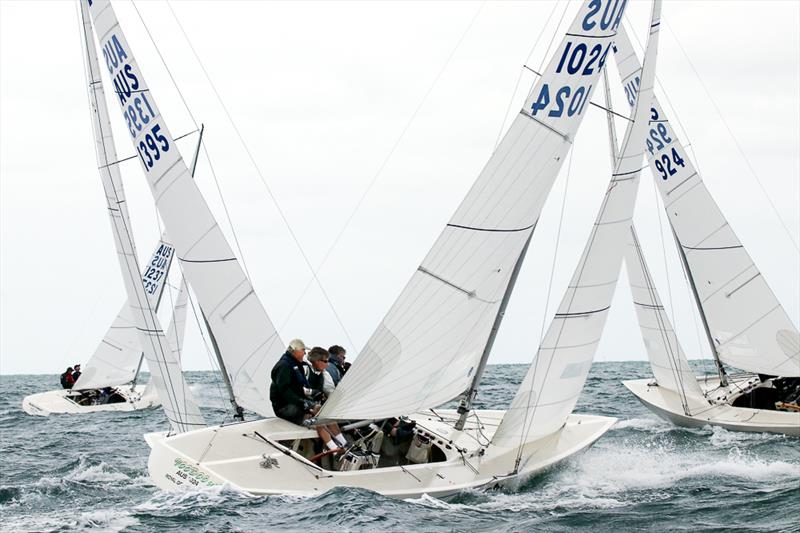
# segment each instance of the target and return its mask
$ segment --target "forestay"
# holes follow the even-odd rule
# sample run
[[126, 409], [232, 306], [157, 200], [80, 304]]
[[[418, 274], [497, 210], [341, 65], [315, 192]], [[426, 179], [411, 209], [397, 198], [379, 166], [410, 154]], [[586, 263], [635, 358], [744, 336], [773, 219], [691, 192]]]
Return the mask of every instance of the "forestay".
[[182, 432], [205, 425], [201, 415], [193, 401], [182, 374], [179, 362], [175, 358], [161, 328], [154, 309], [150, 305], [139, 271], [129, 219], [127, 213], [121, 179], [105, 100], [103, 87], [86, 4], [81, 2], [84, 41], [87, 55], [87, 73], [91, 106], [93, 112], [92, 123], [95, 134], [97, 158], [115, 242], [131, 311], [131, 319], [137, 330], [139, 342], [149, 366], [152, 380], [159, 391], [163, 391], [164, 395], [160, 397], [173, 431]]
[[[126, 301], [93, 354], [84, 366], [82, 372], [73, 389], [79, 390], [121, 385], [128, 383], [135, 379], [139, 364], [143, 356], [134, 320], [131, 315], [130, 304]], [[145, 267], [141, 279], [144, 284], [149, 306], [157, 311], [174, 254], [174, 248], [162, 237], [150, 260]]]
[[440, 405], [464, 393], [470, 385], [488, 339], [516, 263], [520, 259], [546, 199], [583, 118], [627, 2], [616, 0], [592, 0], [584, 2], [564, 38], [534, 89], [462, 203], [329, 400], [319, 414], [320, 418], [374, 418], [394, 416]]
[[[583, 387], [601, 336], [615, 290], [633, 213], [643, 159], [643, 142], [648, 126], [649, 105], [641, 105], [634, 109], [606, 194], [584, 250], [555, 316], [549, 326], [536, 355], [521, 385], [492, 440], [493, 445], [512, 448], [534, 439], [551, 434], [562, 426], [571, 412]], [[649, 102], [652, 96], [660, 21], [660, 0], [656, 0], [653, 5], [645, 64], [640, 91], [643, 102]]]
[[115, 84], [118, 98], [133, 144], [145, 173], [159, 213], [175, 246], [183, 273], [194, 293], [213, 333], [228, 372], [237, 401], [243, 406], [268, 417], [273, 413], [267, 394], [270, 370], [285, 348], [237, 259], [193, 180], [140, 70], [108, 0], [86, 0], [89, 7], [108, 71]]
[[[699, 299], [720, 359], [730, 366], [748, 371], [781, 376], [800, 376], [800, 335], [713, 199], [658, 102], [654, 100], [652, 104], [653, 122], [646, 142], [648, 159], [672, 227], [683, 250], [697, 289]], [[638, 60], [627, 35], [622, 30], [616, 42], [616, 55], [629, 103], [635, 103], [635, 92], [630, 90], [639, 82], [636, 73]]]
[[658, 386], [679, 393], [687, 415], [709, 406], [700, 387], [670, 322], [649, 271], [633, 223], [630, 228], [625, 257], [627, 272], [638, 321], [652, 371]]

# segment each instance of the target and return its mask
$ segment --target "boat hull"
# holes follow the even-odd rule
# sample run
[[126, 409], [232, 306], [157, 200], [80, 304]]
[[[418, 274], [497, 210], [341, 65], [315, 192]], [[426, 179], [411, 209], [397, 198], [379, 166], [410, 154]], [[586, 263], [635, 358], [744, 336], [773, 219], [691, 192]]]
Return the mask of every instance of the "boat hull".
[[27, 396], [22, 401], [22, 410], [30, 415], [45, 416], [52, 414], [82, 414], [98, 412], [127, 412], [156, 407], [161, 404], [156, 394], [143, 395], [146, 385], [138, 385], [132, 390], [128, 387], [121, 387], [116, 391], [126, 398], [125, 402], [97, 405], [80, 405], [70, 399], [73, 391], [65, 389], [48, 391]]
[[[623, 385], [629, 390], [649, 409], [662, 418], [680, 426], [689, 427], [719, 426], [732, 431], [777, 433], [792, 436], [800, 436], [800, 413], [738, 407], [722, 402], [709, 405], [702, 410], [685, 414], [680, 395], [675, 392], [654, 384], [652, 379], [639, 379], [641, 380], [624, 381]], [[698, 380], [705, 391], [718, 390], [719, 380], [703, 378]], [[728, 396], [728, 401], [734, 400], [723, 391], [722, 399]]]
[[[490, 446], [482, 452], [476, 444], [477, 424], [468, 425], [462, 433], [430, 414], [412, 415], [421, 430], [428, 433], [445, 450], [446, 460], [436, 462], [351, 471], [325, 470], [273, 445], [282, 441], [316, 437], [316, 432], [274, 418], [207, 428], [173, 436], [153, 433], [144, 436], [151, 448], [148, 466], [151, 479], [160, 489], [171, 490], [228, 484], [254, 495], [286, 495], [313, 496], [337, 487], [356, 487], [374, 491], [389, 497], [412, 498], [426, 494], [441, 498], [469, 489], [520, 482], [589, 447], [613, 425], [616, 419], [589, 415], [571, 415], [564, 426], [553, 435], [525, 444], [526, 459], [518, 473], [511, 475], [516, 460], [516, 449], [500, 450]], [[504, 411], [478, 411], [483, 435], [490, 438], [502, 418]], [[442, 417], [456, 419], [453, 411], [436, 412]]]

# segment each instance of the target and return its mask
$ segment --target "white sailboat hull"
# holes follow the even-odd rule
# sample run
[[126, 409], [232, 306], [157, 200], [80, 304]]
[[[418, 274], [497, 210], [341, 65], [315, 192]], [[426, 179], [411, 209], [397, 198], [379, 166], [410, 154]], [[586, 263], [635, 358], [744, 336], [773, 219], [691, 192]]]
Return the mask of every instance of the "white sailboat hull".
[[473, 416], [463, 432], [453, 430], [454, 411], [437, 412], [448, 424], [430, 413], [413, 415], [418, 429], [433, 437], [434, 442], [440, 443], [446, 459], [436, 462], [350, 471], [324, 470], [278, 444], [316, 437], [316, 432], [276, 418], [206, 428], [173, 436], [153, 433], [144, 436], [151, 448], [148, 467], [153, 482], [161, 489], [170, 490], [228, 484], [255, 495], [316, 495], [337, 487], [359, 487], [397, 498], [412, 498], [427, 494], [437, 497], [444, 497], [467, 489], [519, 482], [589, 447], [613, 425], [616, 419], [590, 415], [571, 415], [564, 426], [550, 436], [526, 443], [519, 471], [513, 474], [517, 448], [504, 450], [489, 446], [482, 455], [476, 437], [487, 443], [500, 421], [505, 411], [476, 411], [482, 425], [479, 432]]
[[623, 385], [627, 388], [649, 409], [659, 416], [677, 425], [688, 427], [719, 426], [732, 431], [779, 433], [791, 436], [800, 436], [800, 412], [795, 412], [737, 407], [730, 404], [738, 395], [740, 389], [752, 383], [752, 378], [739, 381], [732, 380], [727, 389], [719, 389], [719, 378], [704, 377], [697, 379], [705, 393], [716, 391], [708, 396], [717, 402], [709, 405], [702, 410], [685, 414], [680, 395], [673, 391], [659, 386], [651, 379], [624, 381]]
[[46, 416], [53, 414], [82, 414], [98, 412], [125, 412], [151, 408], [160, 406], [160, 402], [156, 394], [143, 395], [146, 385], [137, 385], [132, 391], [130, 387], [117, 387], [117, 393], [125, 397], [126, 401], [122, 402], [97, 405], [80, 405], [71, 399], [76, 396], [79, 392], [66, 389], [49, 391], [26, 396], [22, 402], [22, 408], [28, 415]]

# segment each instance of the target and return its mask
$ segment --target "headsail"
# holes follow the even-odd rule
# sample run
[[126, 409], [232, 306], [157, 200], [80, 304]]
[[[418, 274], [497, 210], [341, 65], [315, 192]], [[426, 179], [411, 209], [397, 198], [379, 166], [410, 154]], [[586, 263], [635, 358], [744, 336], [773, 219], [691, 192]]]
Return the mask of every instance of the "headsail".
[[[134, 380], [141, 360], [143, 356], [135, 323], [131, 316], [130, 304], [126, 300], [112, 324], [91, 357], [83, 367], [81, 375], [73, 387], [77, 390], [97, 388], [126, 384]], [[174, 249], [163, 236], [142, 273], [142, 279], [150, 306], [157, 311], [166, 282], [174, 253]]]
[[205, 425], [202, 416], [193, 401], [182, 375], [179, 362], [174, 358], [168, 342], [164, 336], [155, 312], [148, 300], [145, 287], [140, 276], [124, 196], [104, 93], [103, 87], [86, 4], [81, 2], [81, 13], [83, 21], [83, 33], [87, 57], [87, 72], [91, 105], [93, 113], [92, 122], [96, 143], [96, 150], [100, 174], [105, 194], [115, 242], [131, 311], [131, 319], [139, 334], [139, 343], [142, 348], [157, 389], [165, 393], [161, 400], [173, 431], [182, 432]]
[[582, 5], [567, 34], [525, 104], [458, 209], [333, 394], [319, 414], [320, 418], [365, 418], [393, 416], [439, 405], [466, 392], [482, 357], [515, 268], [532, 233], [546, 199], [583, 118], [626, 4], [624, 0], [588, 0]]
[[268, 396], [269, 372], [285, 347], [195, 183], [179, 152], [135, 59], [108, 0], [83, 0], [89, 4], [89, 9], [108, 70], [117, 87], [117, 98], [159, 212], [177, 252], [184, 276], [194, 292], [217, 342], [225, 362], [237, 401], [243, 406], [266, 416], [273, 415]]
[[674, 391], [681, 396], [686, 414], [690, 414], [694, 410], [709, 406], [684, 353], [657, 292], [642, 252], [634, 226], [631, 225], [626, 249], [625, 262], [638, 321], [652, 371], [659, 386]]
[[[655, 118], [647, 140], [647, 155], [671, 225], [684, 252], [698, 292], [698, 296], [719, 357], [724, 363], [736, 368], [765, 374], [800, 377], [800, 335], [715, 202], [658, 102], [654, 99], [652, 106]], [[620, 74], [626, 87], [636, 83], [637, 58], [623, 27], [615, 43]], [[635, 93], [629, 93], [629, 103], [635, 102]]]
[[[181, 279], [181, 282], [178, 295], [175, 301], [171, 317], [171, 321], [166, 334], [166, 338], [170, 344], [170, 348], [176, 361], [181, 362], [188, 304], [188, 288], [184, 279]], [[153, 392], [158, 392], [159, 397], [165, 396], [165, 391], [156, 391], [156, 381], [151, 380], [148, 384], [142, 396], [145, 396]], [[182, 406], [173, 406], [173, 409], [177, 409], [182, 408]]]
[[[549, 435], [561, 427], [573, 409], [584, 384], [600, 339], [618, 280], [629, 228], [633, 215], [643, 157], [643, 142], [648, 126], [649, 105], [640, 105], [634, 109], [609, 186], [587, 243], [568, 287], [535, 357], [521, 385], [492, 440], [493, 445], [512, 448], [539, 437]], [[649, 102], [653, 91], [660, 20], [661, 0], [656, 0], [653, 5], [646, 57], [640, 92], [642, 102]]]

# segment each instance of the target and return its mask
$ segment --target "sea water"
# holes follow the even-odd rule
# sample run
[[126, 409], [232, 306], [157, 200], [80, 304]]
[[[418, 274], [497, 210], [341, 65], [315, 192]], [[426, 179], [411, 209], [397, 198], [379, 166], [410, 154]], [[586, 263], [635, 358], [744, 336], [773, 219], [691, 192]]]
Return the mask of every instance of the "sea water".
[[[182, 493], [160, 492], [149, 480], [146, 467], [149, 450], [141, 434], [168, 429], [161, 409], [130, 413], [98, 413], [90, 415], [27, 416], [19, 407], [23, 396], [59, 387], [57, 376], [0, 376], [0, 530], [5, 531], [331, 531], [526, 531], [733, 530], [800, 531], [800, 439], [768, 434], [735, 433], [718, 428], [689, 429], [676, 427], [649, 413], [619, 381], [650, 376], [647, 363], [595, 363], [575, 411], [617, 417], [620, 421], [589, 450], [515, 488], [467, 491], [445, 502], [429, 497], [397, 501], [365, 490], [337, 489], [316, 497], [254, 497], [225, 486]], [[480, 408], [506, 408], [527, 368], [521, 365], [489, 365], [480, 394]], [[212, 372], [188, 372], [187, 379], [208, 420], [222, 420], [225, 403], [220, 385]]]

